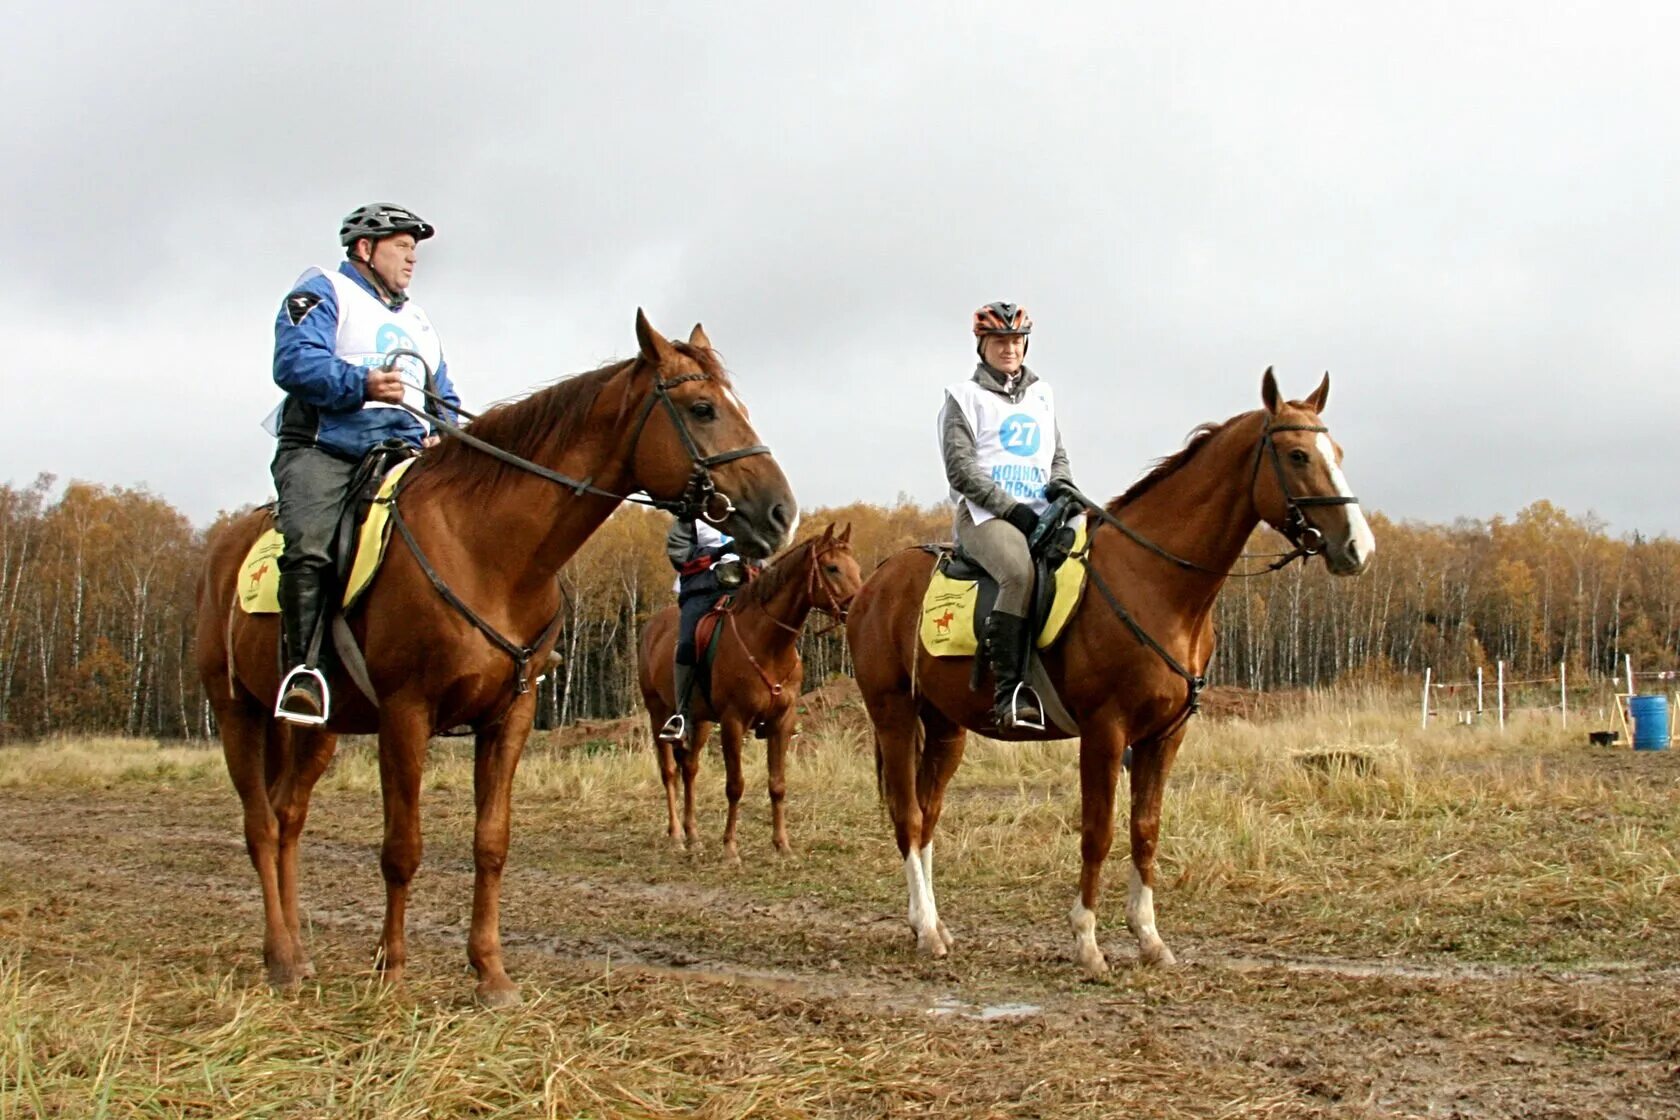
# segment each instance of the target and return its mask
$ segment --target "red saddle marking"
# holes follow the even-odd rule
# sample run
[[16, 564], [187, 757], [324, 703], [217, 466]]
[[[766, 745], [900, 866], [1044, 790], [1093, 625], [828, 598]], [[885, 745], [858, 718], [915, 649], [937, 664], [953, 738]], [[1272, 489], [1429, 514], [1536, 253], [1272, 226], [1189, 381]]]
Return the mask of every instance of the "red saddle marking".
[[949, 632], [951, 623], [954, 617], [954, 612], [948, 609], [943, 615], [933, 620], [938, 631], [943, 632]]
[[718, 625], [728, 612], [733, 597], [726, 596], [715, 605], [695, 624], [695, 647], [698, 659], [703, 659]]

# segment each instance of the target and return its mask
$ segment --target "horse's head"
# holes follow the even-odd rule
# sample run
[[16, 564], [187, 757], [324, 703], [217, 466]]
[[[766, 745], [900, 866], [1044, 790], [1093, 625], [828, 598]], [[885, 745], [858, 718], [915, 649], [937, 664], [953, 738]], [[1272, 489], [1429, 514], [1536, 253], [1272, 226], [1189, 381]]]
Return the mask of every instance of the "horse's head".
[[1265, 428], [1257, 454], [1254, 493], [1258, 514], [1295, 544], [1323, 553], [1328, 571], [1338, 575], [1354, 575], [1364, 570], [1375, 551], [1375, 539], [1342, 471], [1342, 449], [1329, 435], [1321, 418], [1328, 399], [1329, 374], [1305, 401], [1282, 401], [1272, 368], [1266, 369], [1262, 384], [1262, 400], [1265, 407]]
[[861, 570], [850, 545], [852, 527], [849, 522], [839, 534], [832, 522], [813, 544], [810, 555], [812, 591], [811, 597], [812, 605], [838, 619], [844, 619], [863, 582]]
[[633, 371], [634, 388], [649, 394], [645, 426], [638, 432], [632, 463], [635, 483], [654, 497], [667, 500], [695, 498], [700, 515], [734, 538], [742, 554], [758, 557], [771, 555], [790, 541], [798, 522], [798, 506], [787, 479], [750, 424], [745, 406], [731, 389], [730, 378], [698, 323], [686, 343], [672, 343], [659, 334], [638, 309], [636, 329], [640, 352]]

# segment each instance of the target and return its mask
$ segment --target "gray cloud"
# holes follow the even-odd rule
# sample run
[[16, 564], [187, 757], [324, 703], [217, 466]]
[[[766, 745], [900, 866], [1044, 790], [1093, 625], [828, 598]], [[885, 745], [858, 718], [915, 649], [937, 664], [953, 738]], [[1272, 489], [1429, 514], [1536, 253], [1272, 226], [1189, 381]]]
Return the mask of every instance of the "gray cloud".
[[1663, 489], [1680, 392], [1670, 375], [1678, 81], [1667, 58], [1680, 18], [1658, 4], [1571, 12], [1516, 4], [1364, 10], [1333, 4], [1022, 8], [1017, 5], [867, 6], [808, 12], [770, 5], [537, 10], [419, 3], [367, 14], [331, 5], [133, 12], [118, 4], [24, 11], [0, 52], [0, 120], [5, 396], [19, 431], [0, 448], [0, 477], [20, 481], [43, 469], [112, 482], [146, 482], [197, 517], [267, 494], [270, 323], [281, 296], [304, 266], [333, 259], [336, 220], [359, 201], [390, 197], [438, 223], [416, 279], [469, 404], [480, 404], [629, 351], [637, 305], [672, 333], [703, 319], [807, 503], [942, 495], [931, 425], [941, 387], [969, 368], [968, 311], [993, 297], [1026, 302], [1040, 325], [1029, 361], [1058, 385], [1068, 446], [1087, 489], [1113, 493], [1197, 422], [1254, 407], [1266, 364], [1298, 395], [1332, 370], [1331, 423], [1360, 496], [1389, 515], [1437, 520], [1508, 513], [1541, 496], [1646, 531], [1680, 531]]

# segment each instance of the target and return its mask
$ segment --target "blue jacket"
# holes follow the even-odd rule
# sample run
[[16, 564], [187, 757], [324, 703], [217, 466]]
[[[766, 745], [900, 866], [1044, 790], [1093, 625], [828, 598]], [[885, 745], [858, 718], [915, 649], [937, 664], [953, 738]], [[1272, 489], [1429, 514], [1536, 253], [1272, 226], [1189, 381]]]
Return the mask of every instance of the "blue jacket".
[[[418, 447], [427, 430], [419, 420], [404, 410], [386, 408], [364, 409], [366, 368], [336, 357], [339, 310], [336, 292], [329, 278], [314, 274], [288, 294], [276, 316], [273, 376], [277, 385], [288, 394], [281, 411], [278, 436], [280, 448], [318, 447], [343, 457], [359, 460], [366, 452], [388, 438], [398, 438]], [[435, 372], [436, 391], [456, 408], [461, 403], [448, 374], [447, 363], [441, 359]], [[375, 290], [347, 260], [338, 270], [377, 298]], [[455, 420], [453, 408], [443, 408], [444, 418]]]

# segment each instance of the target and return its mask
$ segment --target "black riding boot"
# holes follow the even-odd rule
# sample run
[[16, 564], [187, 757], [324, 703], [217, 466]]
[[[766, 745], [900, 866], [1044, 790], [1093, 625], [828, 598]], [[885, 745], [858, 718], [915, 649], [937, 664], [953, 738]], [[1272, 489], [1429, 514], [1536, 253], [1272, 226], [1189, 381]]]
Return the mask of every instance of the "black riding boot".
[[696, 666], [678, 661], [674, 663], [674, 687], [676, 710], [664, 724], [657, 737], [661, 740], [679, 743], [685, 740], [688, 730], [687, 711]]
[[281, 608], [283, 660], [287, 672], [275, 710], [276, 717], [307, 725], [317, 725], [327, 720], [329, 704], [324, 679], [314, 664], [309, 664], [309, 647], [322, 620], [328, 582], [322, 570], [310, 567], [281, 573], [278, 594]]
[[999, 730], [1042, 730], [1045, 726], [1038, 696], [1024, 680], [1027, 651], [1027, 619], [994, 610], [988, 622], [987, 643], [995, 679], [994, 708], [994, 721]]

